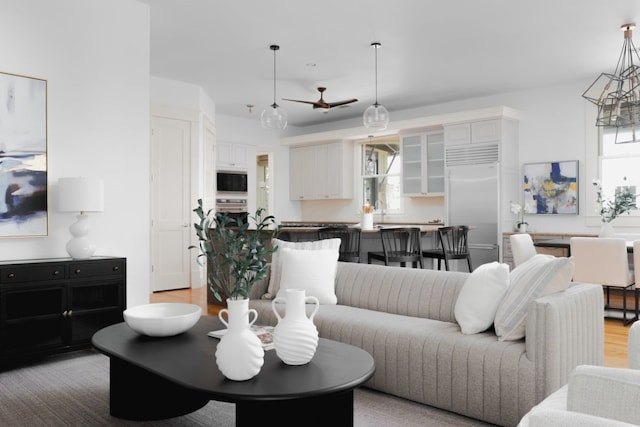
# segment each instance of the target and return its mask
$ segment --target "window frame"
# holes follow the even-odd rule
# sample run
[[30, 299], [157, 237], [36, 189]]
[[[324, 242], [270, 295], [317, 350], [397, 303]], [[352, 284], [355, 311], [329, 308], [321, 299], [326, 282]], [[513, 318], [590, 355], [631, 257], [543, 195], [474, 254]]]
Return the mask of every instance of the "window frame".
[[[365, 179], [385, 177], [392, 177], [397, 178], [398, 184], [398, 208], [389, 210], [385, 201], [384, 206], [384, 215], [402, 215], [405, 213], [404, 198], [402, 195], [402, 157], [400, 143], [400, 137], [397, 135], [387, 135], [387, 136], [376, 138], [369, 138], [365, 140], [360, 140], [356, 141], [358, 148], [358, 198], [361, 206], [365, 206]], [[382, 174], [377, 169], [376, 174], [370, 175], [365, 174], [365, 147], [369, 145], [381, 145], [386, 143], [397, 145], [397, 156], [394, 163], [398, 169], [398, 173]], [[373, 214], [381, 214], [380, 210], [375, 210]]]
[[[585, 225], [591, 227], [599, 227], [603, 224], [597, 211], [596, 192], [592, 183], [593, 179], [599, 179], [602, 183], [602, 158], [601, 151], [602, 131], [601, 127], [595, 126], [597, 111], [592, 105], [585, 102], [585, 171], [586, 175], [584, 180], [583, 191], [586, 209], [584, 212], [585, 221]], [[628, 215], [626, 214], [615, 219], [615, 228], [635, 227], [636, 228], [640, 226], [640, 209]]]

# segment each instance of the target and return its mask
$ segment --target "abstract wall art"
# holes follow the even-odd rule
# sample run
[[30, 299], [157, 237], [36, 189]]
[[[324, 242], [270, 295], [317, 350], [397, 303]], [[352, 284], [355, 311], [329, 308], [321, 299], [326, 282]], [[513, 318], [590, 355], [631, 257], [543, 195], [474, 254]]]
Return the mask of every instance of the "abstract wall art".
[[38, 237], [48, 235], [47, 154], [47, 80], [0, 72], [0, 237]]
[[524, 180], [524, 206], [526, 214], [578, 214], [578, 161], [557, 161], [555, 162], [547, 162], [524, 164], [523, 170]]

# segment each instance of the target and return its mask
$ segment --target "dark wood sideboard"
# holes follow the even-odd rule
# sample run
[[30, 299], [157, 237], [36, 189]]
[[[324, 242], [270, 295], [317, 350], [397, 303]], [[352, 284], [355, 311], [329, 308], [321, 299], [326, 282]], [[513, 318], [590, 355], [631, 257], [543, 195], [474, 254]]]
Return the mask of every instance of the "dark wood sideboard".
[[123, 312], [126, 307], [126, 259], [115, 257], [94, 257], [84, 260], [74, 260], [70, 258], [38, 259], [0, 262], [0, 368], [26, 360], [25, 359], [89, 346], [94, 333], [106, 326], [123, 321]]

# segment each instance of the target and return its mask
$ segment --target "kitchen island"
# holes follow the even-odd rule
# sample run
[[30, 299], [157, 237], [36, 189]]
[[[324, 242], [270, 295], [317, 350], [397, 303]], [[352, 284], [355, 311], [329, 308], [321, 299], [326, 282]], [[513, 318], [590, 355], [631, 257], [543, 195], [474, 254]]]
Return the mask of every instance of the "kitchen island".
[[[313, 221], [282, 221], [280, 224], [281, 230], [281, 234], [290, 233], [294, 238], [299, 237], [305, 240], [310, 237], [309, 234], [317, 233], [317, 230], [324, 227], [359, 227], [359, 222]], [[434, 233], [440, 227], [445, 225], [441, 222], [379, 222], [374, 224], [374, 227], [370, 229], [362, 229], [363, 234], [377, 234], [380, 228], [405, 227], [419, 227], [422, 233]]]

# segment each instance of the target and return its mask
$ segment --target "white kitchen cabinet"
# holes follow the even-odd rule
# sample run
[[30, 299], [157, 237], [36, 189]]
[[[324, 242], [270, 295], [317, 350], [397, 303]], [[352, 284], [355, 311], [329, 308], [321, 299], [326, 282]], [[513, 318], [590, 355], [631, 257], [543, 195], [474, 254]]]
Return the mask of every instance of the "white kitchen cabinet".
[[353, 147], [351, 143], [341, 141], [331, 143], [300, 147], [291, 147], [290, 152], [290, 200], [298, 200], [343, 199], [353, 198]]
[[502, 135], [501, 130], [501, 126], [502, 120], [489, 120], [473, 122], [471, 124], [471, 143], [483, 143], [500, 141]]
[[442, 196], [444, 192], [444, 135], [442, 131], [431, 131], [401, 136], [402, 158], [403, 165], [402, 172], [403, 195], [411, 197], [422, 196]]
[[236, 170], [247, 170], [250, 164], [249, 154], [250, 148], [248, 145], [236, 143], [218, 142], [217, 145], [216, 161], [217, 169]]
[[313, 147], [290, 148], [290, 199], [295, 200], [299, 200], [312, 199], [313, 191], [313, 174], [312, 174], [314, 159], [313, 154], [314, 152]]
[[460, 145], [467, 144], [471, 143], [471, 127], [470, 123], [464, 123], [460, 124], [446, 125], [444, 128], [444, 136], [446, 146], [455, 145]]
[[501, 123], [503, 122], [499, 119], [486, 120], [464, 123], [445, 125], [444, 130], [444, 138], [446, 146], [459, 145], [481, 143], [496, 142], [500, 141], [502, 134]]

